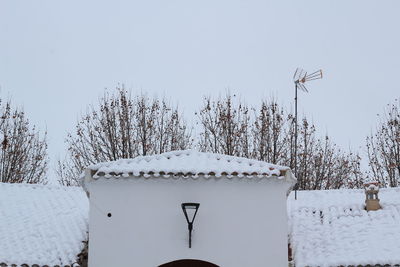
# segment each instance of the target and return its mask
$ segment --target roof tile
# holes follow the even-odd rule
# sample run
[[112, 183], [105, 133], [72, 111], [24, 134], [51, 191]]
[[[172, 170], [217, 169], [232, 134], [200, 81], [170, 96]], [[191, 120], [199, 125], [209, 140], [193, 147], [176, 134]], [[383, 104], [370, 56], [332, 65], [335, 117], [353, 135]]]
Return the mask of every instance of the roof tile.
[[289, 168], [251, 159], [244, 158], [212, 153], [199, 152], [195, 150], [184, 150], [180, 151], [175, 151], [149, 156], [140, 156], [133, 159], [122, 159], [115, 161], [96, 164], [88, 167], [94, 172], [93, 179], [99, 179], [100, 177], [109, 178], [130, 177], [130, 176], [147, 178], [152, 177], [161, 177], [166, 178], [179, 176], [185, 178], [195, 178], [202, 176], [206, 178], [213, 177], [218, 178], [224, 176], [230, 178], [234, 176], [251, 178], [254, 177], [263, 178], [275, 176], [276, 177], [282, 177]]

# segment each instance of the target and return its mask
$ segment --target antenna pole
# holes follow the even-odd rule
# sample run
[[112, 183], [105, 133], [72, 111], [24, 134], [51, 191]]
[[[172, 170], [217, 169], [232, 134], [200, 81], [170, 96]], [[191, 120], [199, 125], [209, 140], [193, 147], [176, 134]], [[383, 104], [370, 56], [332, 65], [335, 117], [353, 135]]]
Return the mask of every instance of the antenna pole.
[[[296, 179], [297, 177], [297, 182], [294, 187], [295, 191], [295, 198], [297, 201], [297, 191], [299, 188], [299, 184], [301, 187], [301, 182], [297, 176], [297, 152], [298, 146], [297, 148], [298, 128], [298, 113], [297, 115], [298, 90], [299, 86], [301, 90], [305, 92], [309, 92], [308, 91], [304, 84], [309, 81], [317, 80], [322, 78], [322, 70], [319, 70], [309, 74], [302, 69], [301, 68], [297, 68], [294, 74], [293, 79], [293, 80], [295, 84], [295, 113], [294, 120], [295, 124], [294, 149], [294, 172]], [[292, 165], [292, 160], [291, 163]]]
[[[297, 112], [297, 102], [298, 96], [297, 98], [298, 86], [298, 81], [296, 81], [295, 84], [295, 139], [294, 160], [294, 171], [296, 179], [297, 177], [297, 140], [298, 131]], [[295, 200], [297, 200], [297, 190], [299, 181], [297, 179], [297, 182], [295, 186]]]

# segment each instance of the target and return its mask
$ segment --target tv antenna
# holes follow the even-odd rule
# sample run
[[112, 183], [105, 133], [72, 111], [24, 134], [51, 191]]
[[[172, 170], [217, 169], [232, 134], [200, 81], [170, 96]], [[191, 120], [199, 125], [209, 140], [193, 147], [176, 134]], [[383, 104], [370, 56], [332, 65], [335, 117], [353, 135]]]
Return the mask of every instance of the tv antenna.
[[[321, 69], [309, 74], [301, 68], [297, 68], [294, 74], [293, 79], [295, 86], [295, 139], [295, 143], [294, 164], [294, 171], [296, 179], [297, 177], [297, 145], [298, 127], [297, 112], [298, 90], [299, 89], [305, 92], [309, 92], [306, 86], [305, 85], [307, 82], [315, 80], [322, 79], [323, 75]], [[297, 192], [299, 183], [298, 179], [297, 182], [295, 186], [295, 198], [297, 201]]]

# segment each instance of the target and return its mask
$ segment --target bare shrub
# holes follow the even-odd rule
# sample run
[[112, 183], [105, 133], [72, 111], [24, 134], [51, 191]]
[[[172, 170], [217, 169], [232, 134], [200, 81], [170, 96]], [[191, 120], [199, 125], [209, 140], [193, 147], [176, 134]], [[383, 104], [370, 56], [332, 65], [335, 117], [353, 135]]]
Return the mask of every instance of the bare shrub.
[[393, 103], [388, 105], [385, 110], [383, 115], [382, 115], [374, 133], [367, 137], [366, 142], [370, 170], [369, 177], [375, 179], [383, 186], [390, 187], [396, 187], [400, 185], [400, 102], [397, 98]]
[[74, 185], [79, 184], [79, 176], [87, 166], [100, 162], [117, 160], [123, 158], [132, 158], [142, 155], [148, 155], [189, 148], [192, 144], [191, 131], [187, 126], [177, 108], [173, 108], [166, 100], [152, 99], [143, 94], [133, 97], [123, 88], [117, 88], [114, 94], [107, 93], [99, 100], [99, 105], [95, 107], [91, 106], [88, 112], [81, 117], [76, 126], [75, 133], [69, 133], [66, 139], [68, 150], [67, 158], [63, 161], [58, 161], [57, 172], [60, 178], [60, 182], [65, 185]]
[[[295, 135], [293, 115], [281, 108], [275, 100], [264, 100], [258, 108], [250, 108], [254, 112], [249, 112], [249, 108], [234, 96], [228, 94], [223, 98], [216, 99], [205, 98], [198, 116], [200, 127], [199, 144], [200, 150], [205, 151], [230, 155], [249, 157], [276, 164], [290, 166], [294, 171], [295, 167], [294, 153], [295, 149], [294, 140]], [[345, 187], [350, 188], [362, 187], [362, 173], [360, 169], [360, 156], [351, 152], [343, 152], [327, 135], [320, 139], [315, 135], [316, 129], [305, 117], [299, 124], [297, 154], [297, 175], [298, 181], [296, 188], [301, 190], [334, 189]]]
[[10, 183], [46, 183], [45, 175], [47, 170], [48, 163], [46, 133], [41, 137], [35, 126], [31, 126], [23, 110], [12, 107], [10, 101], [4, 103], [0, 101], [0, 138], [1, 142], [0, 161], [0, 181]]
[[199, 147], [201, 151], [205, 151], [230, 155], [248, 157], [250, 156], [250, 144], [249, 135], [250, 119], [249, 110], [247, 106], [239, 102], [237, 105], [234, 103], [231, 95], [227, 94], [224, 98], [220, 98], [214, 101], [209, 97], [205, 97], [202, 108], [198, 114], [198, 117], [201, 128], [199, 139]]

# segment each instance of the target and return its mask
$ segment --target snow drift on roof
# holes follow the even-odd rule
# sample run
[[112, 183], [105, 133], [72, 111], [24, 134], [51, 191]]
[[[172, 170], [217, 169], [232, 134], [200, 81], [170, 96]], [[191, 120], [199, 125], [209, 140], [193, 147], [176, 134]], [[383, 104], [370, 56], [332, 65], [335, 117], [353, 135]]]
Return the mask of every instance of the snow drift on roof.
[[363, 189], [357, 190], [346, 189], [340, 190], [303, 191], [297, 191], [299, 199], [295, 200], [293, 191], [288, 198], [288, 211], [290, 240], [296, 267], [334, 266], [383, 265], [387, 264], [393, 266], [400, 263], [400, 188], [392, 188], [390, 189], [381, 189], [379, 194], [380, 202], [382, 209], [368, 212], [365, 209], [365, 193]]
[[138, 177], [149, 177], [153, 176], [157, 177], [161, 176], [167, 178], [171, 176], [179, 176], [196, 178], [200, 176], [209, 177], [211, 176], [216, 177], [226, 176], [230, 178], [234, 176], [241, 177], [251, 177], [255, 176], [262, 177], [272, 177], [270, 176], [282, 177], [289, 168], [271, 164], [265, 162], [239, 157], [229, 156], [220, 154], [199, 152], [194, 150], [185, 150], [183, 151], [174, 151], [156, 155], [148, 156], [140, 156], [133, 159], [123, 159], [111, 162], [101, 163], [89, 167], [94, 173], [93, 178], [97, 179], [100, 177], [127, 177], [131, 176]]
[[83, 241], [87, 240], [88, 222], [88, 200], [82, 188], [72, 187], [50, 186], [23, 184], [12, 184], [0, 183], [0, 263], [9, 265], [14, 264], [18, 265], [25, 264], [31, 265], [36, 264], [40, 266], [46, 265], [51, 266], [59, 265], [61, 266], [70, 265], [76, 262], [77, 256], [83, 248]]

